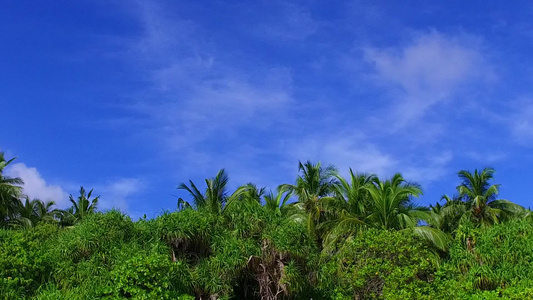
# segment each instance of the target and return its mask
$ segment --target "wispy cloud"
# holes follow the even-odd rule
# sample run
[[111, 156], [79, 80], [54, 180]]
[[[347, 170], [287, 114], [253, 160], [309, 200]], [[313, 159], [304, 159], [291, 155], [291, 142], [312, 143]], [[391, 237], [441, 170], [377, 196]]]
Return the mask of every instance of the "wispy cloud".
[[378, 175], [381, 178], [386, 178], [400, 171], [407, 180], [424, 184], [429, 184], [446, 175], [448, 171], [448, 167], [453, 158], [453, 153], [450, 151], [443, 151], [437, 155], [430, 153], [421, 153], [418, 155], [402, 155], [398, 152], [380, 150], [379, 144], [371, 142], [364, 135], [358, 134], [341, 134], [335, 135], [318, 137], [301, 140], [291, 146], [295, 155], [292, 159], [319, 161], [337, 166], [341, 175], [348, 176], [348, 169], [351, 168], [355, 171]]
[[465, 154], [472, 160], [486, 164], [490, 164], [501, 161], [507, 158], [508, 158], [508, 154], [500, 150], [494, 149], [493, 150], [485, 151], [470, 151]]
[[[254, 61], [246, 62], [239, 56], [218, 48], [218, 46], [198, 23], [170, 16], [154, 3], [143, 3], [137, 15], [143, 28], [142, 34], [137, 41], [130, 45], [129, 55], [124, 58], [141, 74], [146, 75], [147, 84], [142, 91], [133, 96], [131, 101], [124, 106], [144, 116], [144, 122], [140, 129], [146, 138], [153, 142], [160, 143], [158, 156], [177, 157], [179, 168], [194, 172], [201, 172], [210, 169], [213, 153], [231, 147], [233, 152], [244, 148], [230, 146], [240, 138], [239, 146], [249, 144], [249, 139], [243, 137], [243, 131], [264, 131], [277, 124], [284, 119], [293, 103], [293, 82], [291, 69], [281, 66], [256, 66]], [[301, 15], [294, 10], [287, 13]], [[206, 142], [211, 145], [206, 150]], [[218, 149], [213, 149], [214, 145], [218, 145]], [[296, 7], [289, 7], [290, 11]]]
[[444, 151], [444, 152], [431, 156], [426, 159], [418, 159], [418, 164], [409, 163], [405, 163], [402, 167], [404, 177], [408, 180], [416, 182], [425, 185], [431, 184], [431, 183], [448, 174], [450, 171], [448, 167], [453, 158], [453, 153], [450, 151]]
[[301, 160], [322, 161], [337, 166], [342, 175], [348, 174], [348, 168], [352, 168], [354, 171], [386, 175], [391, 173], [397, 165], [398, 161], [388, 154], [381, 151], [373, 144], [367, 141], [366, 137], [362, 135], [346, 134], [337, 134], [325, 136], [309, 136], [301, 140], [295, 140], [290, 148], [293, 150], [292, 159], [296, 161]]
[[479, 38], [464, 34], [453, 36], [448, 36], [433, 30], [429, 32], [416, 35], [409, 43], [402, 46], [387, 48], [366, 47], [364, 51], [366, 60], [373, 65], [375, 72], [375, 79], [386, 86], [389, 90], [390, 95], [396, 99], [393, 105], [393, 114], [396, 120], [396, 126], [401, 128], [410, 123], [421, 119], [429, 109], [442, 102], [450, 100], [460, 91], [468, 85], [480, 81], [487, 81], [494, 80], [495, 76], [490, 65], [484, 57], [483, 49]]
[[243, 74], [234, 74], [218, 75], [216, 70], [201, 78], [184, 78], [189, 71], [173, 65], [175, 72], [168, 69], [162, 70], [157, 79], [168, 87], [163, 99], [158, 103], [146, 101], [137, 104], [137, 108], [148, 115], [152, 121], [167, 133], [173, 135], [173, 139], [177, 138], [177, 143], [173, 142], [174, 146], [184, 144], [176, 135], [179, 135], [189, 143], [207, 138], [216, 133], [228, 134], [237, 127], [245, 125], [260, 128], [268, 126], [273, 120], [269, 117], [269, 113], [282, 112], [284, 108], [291, 100], [291, 73], [284, 69], [264, 70], [261, 83], [255, 83], [255, 79]]
[[94, 191], [99, 193], [100, 197], [99, 206], [100, 210], [118, 209], [124, 212], [130, 212], [130, 204], [129, 198], [143, 190], [145, 186], [144, 182], [138, 178], [119, 178], [104, 184], [96, 185]]
[[533, 145], [533, 99], [521, 99], [523, 100], [513, 102], [514, 112], [510, 116], [510, 117], [507, 121], [510, 127], [514, 137], [517, 142], [523, 145], [529, 146]]
[[[444, 173], [437, 171], [430, 173], [428, 166], [444, 171], [454, 155], [444, 147], [438, 147], [443, 159], [437, 161], [427, 154], [435, 149], [425, 145], [432, 137], [447, 131], [445, 122], [437, 121], [425, 122], [424, 118], [440, 104], [454, 101], [470, 83], [491, 82], [495, 77], [490, 64], [485, 57], [483, 44], [480, 38], [465, 34], [449, 35], [433, 30], [415, 34], [403, 44], [389, 47], [365, 46], [359, 59], [358, 78], [370, 76], [375, 84], [371, 93], [387, 99], [375, 108], [368, 100], [346, 110], [312, 97], [328, 98], [328, 85], [315, 87], [322, 95], [309, 94], [302, 100], [302, 90], [310, 91], [299, 81], [300, 71], [281, 64], [272, 64], [252, 55], [240, 56], [242, 49], [231, 50], [203, 28], [202, 23], [174, 16], [154, 3], [141, 3], [137, 15], [143, 30], [137, 41], [131, 44], [125, 59], [144, 76], [147, 84], [126, 106], [145, 117], [140, 129], [149, 142], [159, 142], [158, 152], [176, 163], [181, 173], [209, 176], [223, 166], [239, 180], [246, 177], [253, 181], [271, 183], [271, 173], [292, 169], [298, 160], [320, 160], [359, 171], [376, 173], [385, 176], [401, 169], [416, 180], [435, 181]], [[283, 4], [273, 16], [279, 23], [280, 29], [266, 18], [258, 21], [259, 25], [250, 30], [261, 30], [262, 21], [270, 24], [262, 29], [266, 39], [276, 36], [280, 39], [305, 39], [321, 29], [308, 8], [292, 4]], [[346, 129], [346, 120], [340, 121], [338, 117], [356, 113], [361, 120], [357, 134], [341, 135]], [[257, 160], [270, 161], [276, 160], [276, 164], [259, 176], [245, 168], [260, 167]], [[312, 108], [314, 102], [320, 102], [325, 109]], [[402, 131], [407, 126], [417, 129], [407, 134]], [[321, 131], [318, 124], [326, 122], [328, 128]], [[394, 146], [388, 145], [387, 138], [395, 138]], [[413, 150], [411, 143], [424, 146]], [[371, 69], [360, 68], [362, 62]], [[257, 137], [266, 132], [268, 137]]]
[[300, 40], [306, 38], [316, 32], [319, 27], [319, 23], [314, 19], [308, 8], [286, 1], [278, 6], [278, 12], [269, 14], [256, 28], [257, 34], [271, 39], [282, 40]]

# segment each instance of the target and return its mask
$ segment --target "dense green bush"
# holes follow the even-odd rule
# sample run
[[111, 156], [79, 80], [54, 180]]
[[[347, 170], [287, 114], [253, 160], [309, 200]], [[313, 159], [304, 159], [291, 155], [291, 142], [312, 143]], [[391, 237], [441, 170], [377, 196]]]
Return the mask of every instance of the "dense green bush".
[[439, 263], [439, 258], [434, 252], [408, 232], [387, 231], [379, 230], [370, 230], [355, 238], [346, 242], [332, 258], [322, 258], [329, 261], [321, 268], [319, 279], [320, 283], [319, 288], [332, 295], [337, 299], [371, 299], [375, 298], [394, 299], [420, 299], [429, 287], [434, 278], [434, 273]]
[[121, 297], [125, 298], [142, 299], [174, 299], [179, 296], [183, 296], [188, 291], [191, 280], [190, 270], [186, 263], [181, 261], [177, 262], [172, 262], [168, 255], [155, 253], [140, 253], [132, 257], [117, 264], [111, 272], [112, 284], [104, 293], [109, 298], [117, 298]]
[[25, 230], [6, 230], [0, 229], [0, 298], [11, 299], [23, 299], [31, 295], [44, 283], [49, 280], [54, 270], [53, 261], [53, 255], [48, 249], [49, 241], [54, 239], [58, 233], [57, 225], [43, 224], [36, 227]]
[[[114, 210], [106, 213], [98, 213], [88, 216], [83, 222], [72, 228], [69, 228], [60, 235], [58, 242], [58, 253], [62, 259], [77, 262], [87, 259], [94, 254], [98, 254], [102, 255], [111, 253], [114, 248], [120, 243], [129, 241], [134, 235], [134, 226], [131, 219], [118, 211]], [[108, 257], [102, 256], [103, 261]]]
[[[441, 281], [455, 282], [455, 290], [473, 297], [490, 297], [487, 295], [494, 295], [509, 298], [524, 299], [533, 297], [533, 289], [529, 288], [533, 285], [533, 270], [532, 266], [533, 252], [533, 224], [527, 220], [517, 220], [488, 227], [475, 227], [470, 222], [460, 226], [455, 241], [450, 249], [449, 256], [444, 262], [439, 271], [439, 276]], [[470, 239], [470, 247], [466, 244], [465, 239]]]
[[[408, 182], [398, 173], [390, 179], [350, 172], [350, 181], [343, 180], [332, 166], [322, 167], [320, 163], [300, 163], [296, 185], [281, 184], [275, 193], [264, 195], [264, 190], [252, 184], [241, 186], [233, 193], [227, 192], [228, 175], [222, 168], [214, 178], [207, 179], [204, 193], [191, 181], [178, 187], [191, 193], [192, 201], [178, 200], [179, 212], [167, 212], [152, 220], [142, 219], [135, 222], [119, 211], [97, 212], [98, 196], [89, 201], [92, 191], [86, 195], [83, 186], [77, 199], [71, 196], [72, 207], [67, 210], [53, 209], [54, 204], [22, 196], [21, 179], [3, 177], [2, 170], [8, 163], [0, 152], [0, 179], [3, 183], [0, 224], [0, 299], [68, 299], [81, 300], [104, 299], [350, 299], [533, 299], [533, 213], [507, 200], [497, 200], [499, 185], [492, 183], [494, 170], [490, 168], [472, 172], [462, 170], [458, 174], [461, 181], [456, 198], [444, 197], [446, 204], [420, 208], [411, 199], [421, 194], [420, 186]], [[298, 199], [288, 204], [292, 196]]]
[[73, 227], [61, 228], [52, 224], [42, 223], [31, 229], [0, 229], [0, 299], [200, 299], [311, 299], [533, 299], [533, 223], [527, 219], [511, 221], [490, 226], [479, 225], [466, 221], [459, 225], [448, 253], [437, 251], [410, 231], [366, 230], [348, 239], [332, 251], [322, 252], [305, 224], [294, 219], [271, 214], [262, 206], [249, 204], [216, 214], [207, 211], [188, 209], [179, 212], [167, 213], [153, 220], [140, 220], [136, 222], [118, 211], [92, 214]]
[[[309, 234], [305, 226], [291, 220], [283, 220], [278, 223], [267, 228], [263, 235], [260, 259], [270, 277], [278, 281], [272, 283], [275, 290], [283, 289], [283, 295], [293, 297], [298, 295], [304, 297], [313, 296], [313, 289], [312, 282], [316, 281], [316, 274], [318, 253], [318, 249], [313, 238]], [[263, 273], [256, 273], [256, 275], [267, 275]]]
[[87, 290], [88, 295], [96, 294], [107, 285], [111, 284], [110, 273], [114, 264], [123, 259], [125, 253], [132, 248], [139, 248], [132, 242], [135, 235], [133, 223], [130, 218], [115, 210], [104, 213], [98, 213], [88, 216], [74, 227], [68, 227], [62, 230], [50, 251], [56, 259], [54, 263], [55, 267], [51, 282], [61, 289], [83, 288]]

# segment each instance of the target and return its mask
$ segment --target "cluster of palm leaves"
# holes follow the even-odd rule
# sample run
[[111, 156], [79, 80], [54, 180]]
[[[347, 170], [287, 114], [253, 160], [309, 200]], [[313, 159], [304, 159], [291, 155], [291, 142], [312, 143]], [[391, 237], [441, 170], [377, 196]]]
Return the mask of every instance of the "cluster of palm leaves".
[[87, 194], [83, 187], [80, 188], [80, 195], [76, 199], [70, 194], [71, 207], [66, 210], [57, 209], [55, 201], [43, 201], [39, 199], [32, 199], [28, 196], [23, 194], [22, 187], [24, 183], [22, 179], [18, 178], [11, 178], [3, 175], [4, 169], [17, 158], [13, 158], [6, 161], [4, 157], [4, 153], [0, 151], [0, 227], [10, 226], [27, 228], [36, 226], [39, 222], [57, 223], [63, 226], [70, 226], [80, 221], [88, 215], [93, 214], [96, 210], [99, 197], [91, 199], [92, 193], [91, 189]]
[[[407, 181], [398, 173], [387, 179], [380, 179], [377, 175], [359, 173], [349, 170], [349, 178], [341, 177], [336, 168], [308, 162], [299, 164], [299, 174], [294, 184], [282, 184], [273, 192], [266, 193], [264, 188], [258, 188], [250, 183], [240, 187], [230, 195], [227, 190], [228, 174], [222, 168], [214, 178], [206, 179], [206, 187], [204, 193], [191, 181], [187, 184], [181, 183], [178, 188], [188, 191], [192, 197], [192, 204], [180, 198], [178, 202], [178, 209], [194, 208], [218, 215], [224, 214], [227, 209], [235, 205], [241, 205], [244, 201], [258, 205], [262, 205], [271, 213], [305, 224], [309, 232], [316, 240], [318, 247], [328, 251], [336, 250], [346, 239], [352, 239], [368, 229], [397, 230], [410, 231], [433, 244], [439, 249], [445, 251], [453, 234], [461, 222], [468, 220], [481, 225], [489, 225], [519, 217], [532, 217], [530, 211], [508, 200], [497, 199], [499, 184], [492, 184], [494, 171], [491, 167], [471, 172], [463, 170], [458, 173], [461, 183], [457, 188], [457, 197], [443, 196], [444, 204], [438, 204], [427, 207], [415, 205], [414, 199], [422, 195], [421, 186]], [[70, 195], [71, 208], [64, 210], [56, 209], [54, 201], [44, 202], [38, 199], [31, 199], [22, 193], [23, 181], [19, 178], [11, 178], [3, 175], [3, 170], [15, 159], [5, 160], [4, 153], [0, 151], [0, 226], [34, 227], [38, 222], [56, 222], [64, 226], [73, 225], [96, 211], [99, 197], [92, 198], [92, 189], [87, 193], [83, 187], [80, 188], [80, 195], [76, 198]]]
[[494, 170], [490, 168], [472, 172], [463, 170], [458, 173], [461, 183], [457, 188], [458, 196], [451, 198], [443, 195], [444, 205], [438, 203], [429, 207], [416, 205], [413, 199], [423, 195], [420, 185], [406, 181], [400, 173], [395, 174], [389, 179], [380, 179], [377, 175], [357, 173], [350, 169], [348, 178], [343, 178], [333, 166], [322, 167], [320, 163], [314, 164], [308, 161], [299, 163], [299, 174], [295, 184], [281, 184], [275, 192], [265, 193], [265, 188], [259, 189], [252, 184], [241, 186], [232, 194], [227, 193], [228, 174], [222, 169], [214, 178], [206, 179], [206, 188], [203, 194], [191, 180], [189, 185], [181, 183], [178, 188], [188, 191], [192, 197], [192, 204], [180, 198], [178, 202], [178, 209], [195, 207], [200, 210], [206, 210], [221, 215], [229, 207], [248, 200], [263, 205], [270, 212], [305, 224], [319, 247], [326, 251], [333, 251], [339, 247], [348, 239], [352, 239], [370, 229], [409, 231], [429, 242], [441, 251], [446, 251], [455, 231], [462, 222], [470, 221], [483, 226], [530, 215], [524, 208], [508, 200], [497, 199], [499, 184], [492, 184]]
[[[89, 289], [93, 298], [117, 296], [161, 299], [160, 295], [187, 295], [201, 299], [223, 297], [274, 299], [307, 299], [334, 292], [354, 298], [383, 293], [385, 285], [394, 290], [396, 281], [404, 287], [413, 283], [420, 296], [428, 290], [418, 290], [418, 284], [428, 287], [436, 275], [442, 280], [469, 280], [478, 290], [491, 289], [507, 284], [501, 278], [515, 279], [527, 272], [517, 271], [507, 276], [492, 275], [489, 265], [495, 266], [499, 252], [486, 259], [483, 246], [494, 240], [503, 243], [505, 239], [520, 238], [531, 225], [530, 221], [511, 221], [515, 219], [533, 218], [531, 211], [507, 200], [498, 199], [499, 185], [494, 183], [494, 169], [459, 171], [460, 184], [454, 197], [445, 196], [437, 203], [428, 207], [417, 205], [415, 199], [423, 194], [420, 185], [407, 181], [399, 172], [388, 178], [355, 172], [351, 169], [346, 177], [341, 176], [336, 168], [307, 161], [298, 165], [298, 175], [294, 184], [281, 184], [272, 192], [251, 183], [238, 187], [233, 193], [228, 190], [229, 176], [223, 168], [202, 187], [190, 181], [177, 187], [190, 193], [190, 201], [178, 198], [178, 212], [168, 212], [152, 220], [142, 219], [136, 222], [119, 212], [96, 213], [99, 197], [81, 187], [77, 198], [70, 195], [71, 208], [65, 210], [55, 209], [55, 203], [30, 198], [22, 193], [23, 180], [4, 176], [3, 171], [14, 159], [6, 161], [0, 152], [0, 226], [15, 228], [4, 231], [3, 237], [31, 238], [31, 232], [49, 231], [60, 243], [49, 243], [61, 256], [59, 264], [48, 264], [58, 270], [56, 280], [63, 285], [48, 287], [58, 293], [76, 285], [76, 280], [109, 274], [99, 283], [107, 289]], [[31, 271], [23, 276], [39, 279], [25, 293], [32, 293], [51, 278], [52, 272]], [[10, 268], [11, 254], [4, 250], [8, 259], [0, 259], [7, 278], [13, 278], [19, 267]], [[438, 275], [435, 271], [438, 263], [430, 260], [440, 256], [452, 257]], [[479, 232], [494, 230], [498, 238], [479, 239]], [[512, 237], [498, 231], [513, 229]], [[508, 253], [512, 245], [508, 244], [503, 252]], [[41, 260], [34, 259], [38, 271]], [[409, 299], [422, 299], [415, 295]], [[57, 227], [74, 227], [66, 230]], [[28, 248], [28, 253], [37, 249]]]
[[4, 153], [0, 151], [0, 225], [6, 225], [9, 220], [13, 218], [17, 211], [19, 204], [19, 198], [22, 194], [22, 189], [19, 185], [23, 183], [20, 178], [14, 178], [4, 177], [3, 172], [4, 168], [8, 166], [15, 158], [6, 161], [4, 157]]
[[469, 172], [464, 170], [460, 171], [458, 175], [462, 182], [457, 188], [457, 195], [453, 197], [444, 194], [441, 200], [445, 200], [445, 205], [440, 205], [432, 206], [431, 209], [433, 219], [431, 220], [433, 225], [448, 232], [453, 232], [457, 225], [466, 220], [470, 220], [476, 223], [484, 225], [491, 225], [519, 217], [523, 217], [527, 215], [529, 211], [518, 205], [510, 201], [502, 199], [497, 199], [500, 184], [491, 184], [495, 171], [491, 168], [486, 168], [480, 171]]

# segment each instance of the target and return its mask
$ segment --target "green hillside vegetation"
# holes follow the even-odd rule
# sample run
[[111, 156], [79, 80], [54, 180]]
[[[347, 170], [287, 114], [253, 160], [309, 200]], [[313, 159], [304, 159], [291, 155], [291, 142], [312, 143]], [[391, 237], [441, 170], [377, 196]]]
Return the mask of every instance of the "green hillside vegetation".
[[334, 167], [300, 162], [295, 183], [281, 185], [273, 192], [248, 183], [231, 192], [227, 190], [228, 176], [224, 169], [201, 185], [190, 181], [177, 186], [191, 195], [186, 199], [178, 199], [176, 211], [166, 212], [154, 219], [133, 220], [119, 210], [98, 211], [98, 197], [81, 187], [78, 197], [70, 196], [72, 206], [66, 210], [57, 209], [53, 203], [23, 196], [23, 180], [3, 176], [3, 169], [14, 160], [6, 160], [0, 152], [0, 299], [303, 299], [533, 299], [533, 216], [530, 211], [510, 201], [498, 198], [499, 185], [493, 182], [494, 170], [490, 168], [458, 172], [460, 183], [453, 197], [445, 196], [430, 207], [417, 206], [414, 199], [422, 195], [421, 187], [396, 174], [389, 179], [350, 171], [350, 178], [342, 178]]

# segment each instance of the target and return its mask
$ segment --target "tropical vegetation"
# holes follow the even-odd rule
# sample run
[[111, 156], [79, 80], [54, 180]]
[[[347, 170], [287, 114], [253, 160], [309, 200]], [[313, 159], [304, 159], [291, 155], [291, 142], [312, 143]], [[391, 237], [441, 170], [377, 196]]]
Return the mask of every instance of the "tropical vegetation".
[[282, 183], [273, 192], [250, 183], [244, 184], [232, 192], [228, 190], [229, 175], [224, 169], [205, 181], [205, 188], [191, 181], [180, 183], [177, 188], [191, 194], [188, 199], [178, 198], [176, 211], [168, 211], [153, 219], [142, 218], [136, 221], [118, 210], [98, 211], [99, 197], [81, 187], [77, 197], [70, 195], [71, 208], [59, 209], [52, 200], [46, 202], [24, 195], [23, 180], [4, 176], [4, 170], [14, 159], [7, 160], [0, 152], [0, 298], [7, 299], [498, 299], [533, 299], [533, 218], [530, 210], [498, 197], [500, 186], [494, 182], [495, 171], [490, 168], [458, 172], [458, 184], [455, 197], [444, 196], [429, 207], [417, 205], [415, 199], [423, 194], [421, 186], [408, 180], [398, 173], [389, 178], [349, 171], [348, 179], [341, 176], [335, 167], [309, 162], [299, 163], [295, 183]]

